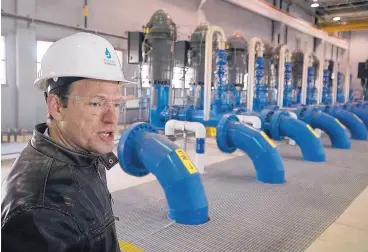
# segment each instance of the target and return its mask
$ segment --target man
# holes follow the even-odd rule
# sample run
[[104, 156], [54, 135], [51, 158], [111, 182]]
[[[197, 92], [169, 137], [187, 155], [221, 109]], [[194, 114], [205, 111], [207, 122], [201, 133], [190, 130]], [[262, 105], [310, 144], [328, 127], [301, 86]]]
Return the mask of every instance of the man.
[[50, 251], [74, 252], [79, 251], [120, 251], [118, 244], [111, 202], [111, 195], [107, 187], [105, 168], [110, 169], [118, 162], [117, 157], [112, 153], [122, 99], [119, 84], [126, 83], [118, 58], [111, 44], [103, 38], [89, 33], [77, 33], [54, 43], [45, 54], [41, 63], [41, 71], [33, 86], [45, 92], [48, 115], [47, 123], [36, 125], [32, 138], [15, 162], [8, 177], [4, 182], [5, 194], [2, 204], [2, 244], [1, 251], [35, 251], [39, 252]]

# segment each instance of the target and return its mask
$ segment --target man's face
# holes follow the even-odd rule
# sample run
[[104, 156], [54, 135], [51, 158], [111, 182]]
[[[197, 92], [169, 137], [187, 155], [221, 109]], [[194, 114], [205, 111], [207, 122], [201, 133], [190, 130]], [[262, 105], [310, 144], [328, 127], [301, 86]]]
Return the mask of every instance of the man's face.
[[121, 98], [119, 84], [107, 81], [85, 79], [74, 83], [71, 90], [67, 108], [63, 109], [63, 119], [60, 123], [60, 129], [65, 138], [69, 138], [68, 141], [75, 148], [101, 154], [111, 152], [114, 145], [114, 137], [117, 130], [117, 123], [118, 123]]

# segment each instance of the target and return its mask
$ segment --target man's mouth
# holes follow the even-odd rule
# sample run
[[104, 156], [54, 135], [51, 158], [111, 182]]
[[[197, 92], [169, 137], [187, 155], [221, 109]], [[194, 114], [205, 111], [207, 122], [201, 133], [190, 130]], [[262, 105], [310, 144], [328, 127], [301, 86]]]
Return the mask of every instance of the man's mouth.
[[104, 140], [107, 141], [113, 141], [114, 139], [114, 131], [102, 131], [104, 132], [99, 132], [100, 137]]

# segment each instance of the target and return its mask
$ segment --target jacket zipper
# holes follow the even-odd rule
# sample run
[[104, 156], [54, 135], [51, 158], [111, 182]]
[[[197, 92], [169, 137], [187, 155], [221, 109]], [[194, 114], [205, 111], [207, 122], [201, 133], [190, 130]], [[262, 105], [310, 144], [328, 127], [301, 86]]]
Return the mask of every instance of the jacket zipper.
[[[101, 176], [98, 165], [98, 160], [96, 160], [95, 164], [99, 178], [103, 185], [105, 189], [105, 194], [106, 192], [108, 199], [109, 197], [111, 210], [113, 213], [112, 209], [112, 205], [113, 201], [111, 194], [108, 190], [107, 185], [106, 186]], [[119, 221], [119, 217], [117, 217], [113, 215], [114, 219], [118, 221]]]

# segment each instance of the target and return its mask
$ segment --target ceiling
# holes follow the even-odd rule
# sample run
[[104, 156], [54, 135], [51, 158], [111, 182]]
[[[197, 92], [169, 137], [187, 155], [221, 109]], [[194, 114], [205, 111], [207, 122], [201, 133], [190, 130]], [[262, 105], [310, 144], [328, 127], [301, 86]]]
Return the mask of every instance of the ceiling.
[[[354, 17], [358, 16], [354, 14], [360, 13], [363, 11], [368, 11], [368, 0], [317, 0], [320, 5], [316, 10], [316, 15], [321, 16], [327, 15], [342, 16], [346, 14], [351, 14], [346, 16]], [[364, 16], [367, 17], [367, 15]]]
[[[302, 8], [309, 14], [317, 18], [319, 25], [328, 24], [339, 24], [341, 25], [351, 23], [351, 22], [356, 23], [368, 22], [368, 0], [316, 0], [315, 2], [319, 3], [319, 7], [313, 9], [310, 5], [315, 1], [311, 0], [289, 0], [290, 3]], [[339, 22], [333, 21], [333, 17], [340, 17], [341, 19]]]

